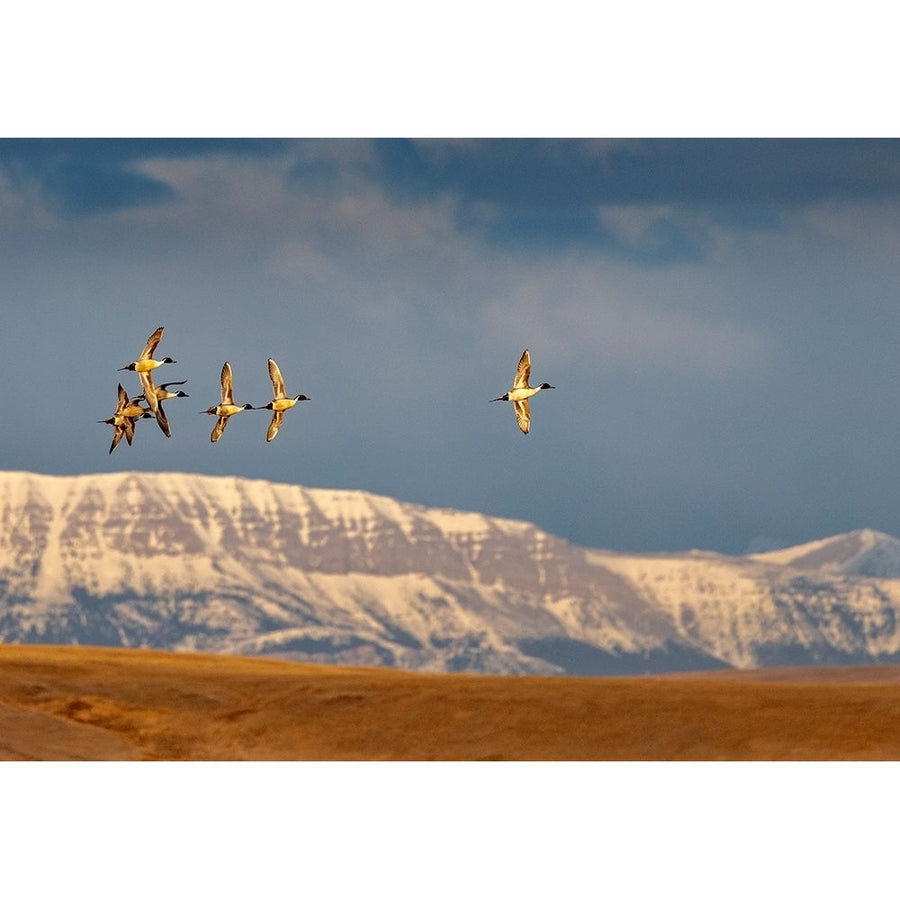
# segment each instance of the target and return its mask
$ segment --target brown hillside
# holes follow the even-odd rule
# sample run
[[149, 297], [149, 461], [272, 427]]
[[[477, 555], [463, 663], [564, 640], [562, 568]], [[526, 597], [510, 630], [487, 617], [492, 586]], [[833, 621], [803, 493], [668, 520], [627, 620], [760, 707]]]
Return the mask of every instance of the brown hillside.
[[392, 670], [314, 666], [253, 658], [75, 647], [1, 645], [0, 650], [0, 759], [355, 760], [649, 760], [900, 759], [900, 667], [795, 670], [631, 678], [563, 678], [417, 674]]

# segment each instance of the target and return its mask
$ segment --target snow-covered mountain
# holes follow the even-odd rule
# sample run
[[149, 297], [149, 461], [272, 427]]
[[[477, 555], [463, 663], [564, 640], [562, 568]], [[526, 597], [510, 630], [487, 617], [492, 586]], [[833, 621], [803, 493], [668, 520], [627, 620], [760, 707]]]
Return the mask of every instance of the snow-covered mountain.
[[359, 491], [322, 490], [239, 478], [140, 472], [64, 477], [0, 471], [0, 641], [136, 646], [270, 655], [314, 661], [392, 666], [431, 671], [604, 674], [783, 664], [892, 661], [900, 657], [900, 541], [874, 532], [856, 532], [797, 548], [740, 558], [712, 554], [628, 555], [576, 547], [527, 523], [459, 511], [431, 509]]
[[879, 532], [866, 529], [832, 537], [786, 549], [754, 555], [756, 559], [789, 566], [796, 568], [853, 575], [864, 575], [882, 578], [900, 578], [900, 540]]

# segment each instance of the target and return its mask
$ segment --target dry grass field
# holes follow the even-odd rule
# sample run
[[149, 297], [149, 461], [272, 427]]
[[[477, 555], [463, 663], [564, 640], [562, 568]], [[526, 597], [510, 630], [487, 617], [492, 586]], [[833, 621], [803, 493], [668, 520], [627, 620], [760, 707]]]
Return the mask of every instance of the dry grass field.
[[241, 657], [132, 650], [0, 644], [0, 760], [900, 760], [900, 667], [779, 670], [624, 678], [564, 678], [418, 674], [393, 670], [327, 667]]

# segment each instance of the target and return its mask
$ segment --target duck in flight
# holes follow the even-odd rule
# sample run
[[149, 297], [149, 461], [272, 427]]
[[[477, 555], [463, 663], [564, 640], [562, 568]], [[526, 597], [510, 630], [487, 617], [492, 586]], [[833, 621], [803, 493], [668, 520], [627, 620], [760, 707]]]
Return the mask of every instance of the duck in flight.
[[[174, 392], [167, 390], [171, 385], [182, 385], [186, 383], [186, 379], [182, 381], [172, 382], [156, 385], [152, 385], [152, 393], [155, 394], [157, 404], [156, 417], [159, 427], [167, 437], [171, 437], [171, 432], [167, 417], [162, 405], [163, 400], [180, 397], [189, 397], [183, 390], [178, 390]], [[149, 403], [147, 396], [145, 387], [145, 394], [139, 395]]]
[[98, 422], [113, 426], [114, 432], [109, 452], [111, 454], [119, 444], [123, 435], [130, 446], [133, 442], [135, 423], [138, 418], [152, 417], [148, 410], [140, 405], [138, 399], [130, 400], [123, 386], [118, 384], [118, 398], [116, 410], [113, 416]]
[[530, 414], [529, 399], [542, 390], [556, 388], [545, 382], [536, 387], [530, 387], [529, 382], [531, 368], [530, 353], [526, 347], [519, 361], [512, 389], [490, 402], [503, 401], [511, 401], [513, 405], [518, 425], [521, 431], [526, 434], [530, 431]]
[[227, 360], [223, 366], [221, 373], [221, 402], [216, 406], [210, 406], [204, 414], [219, 416], [211, 434], [211, 441], [216, 443], [226, 428], [230, 417], [244, 410], [253, 408], [251, 404], [235, 405], [233, 399], [233, 379], [232, 370]]
[[138, 359], [119, 369], [120, 372], [126, 370], [136, 372], [139, 377], [146, 401], [151, 411], [156, 414], [158, 410], [158, 401], [152, 379], [152, 371], [162, 365], [176, 361], [168, 356], [158, 360], [153, 358], [153, 354], [163, 335], [164, 327], [160, 326], [149, 337]]
[[285, 411], [293, 407], [299, 402], [310, 399], [302, 393], [289, 398], [286, 394], [284, 380], [275, 359], [269, 358], [268, 363], [269, 376], [272, 383], [273, 395], [273, 400], [258, 409], [272, 409], [273, 415], [267, 431], [266, 439], [269, 443], [275, 438], [283, 422]]

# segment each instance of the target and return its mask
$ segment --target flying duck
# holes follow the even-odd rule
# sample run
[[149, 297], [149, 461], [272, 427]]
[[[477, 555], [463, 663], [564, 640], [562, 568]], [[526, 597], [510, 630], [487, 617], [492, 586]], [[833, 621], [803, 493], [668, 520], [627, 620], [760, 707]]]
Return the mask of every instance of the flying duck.
[[282, 424], [285, 411], [291, 408], [301, 401], [308, 400], [307, 396], [301, 394], [291, 397], [286, 396], [284, 379], [274, 359], [268, 358], [268, 370], [273, 390], [273, 400], [259, 408], [273, 410], [273, 415], [267, 431], [266, 440], [270, 443], [275, 437]]
[[235, 405], [233, 401], [233, 377], [229, 361], [225, 361], [221, 373], [221, 404], [209, 407], [205, 412], [206, 414], [219, 416], [211, 434], [211, 441], [216, 442], [221, 436], [224, 431], [230, 417], [246, 409], [253, 409], [252, 405], [248, 404], [242, 405]]
[[109, 451], [110, 455], [124, 436], [130, 446], [133, 442], [135, 423], [137, 419], [151, 416], [148, 410], [140, 405], [136, 400], [129, 400], [127, 393], [121, 384], [118, 384], [118, 398], [116, 410], [113, 416], [104, 420], [99, 420], [99, 423], [113, 425], [114, 433]]
[[529, 383], [531, 364], [529, 351], [526, 347], [519, 361], [512, 389], [501, 396], [489, 402], [508, 401], [513, 403], [516, 419], [521, 432], [528, 434], [530, 427], [530, 414], [529, 399], [543, 389], [556, 389], [548, 383], [543, 383], [536, 387], [531, 387]]
[[[186, 380], [183, 381], [171, 382], [159, 385], [152, 385], [152, 393], [156, 396], [157, 403], [156, 418], [160, 428], [167, 437], [171, 437], [171, 430], [165, 413], [162, 404], [163, 400], [179, 397], [189, 397], [184, 391], [180, 390], [173, 392], [168, 390], [169, 386], [186, 384]], [[145, 387], [145, 394], [139, 395], [148, 402]]]
[[119, 369], [119, 371], [127, 370], [136, 372], [139, 376], [144, 395], [151, 411], [155, 414], [158, 408], [158, 401], [152, 379], [152, 370], [166, 363], [175, 363], [175, 360], [167, 356], [159, 360], [153, 358], [153, 354], [163, 335], [164, 327], [160, 327], [150, 335], [138, 359]]

